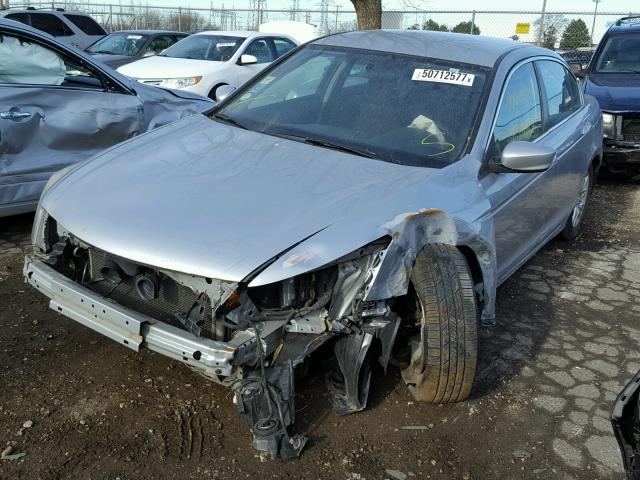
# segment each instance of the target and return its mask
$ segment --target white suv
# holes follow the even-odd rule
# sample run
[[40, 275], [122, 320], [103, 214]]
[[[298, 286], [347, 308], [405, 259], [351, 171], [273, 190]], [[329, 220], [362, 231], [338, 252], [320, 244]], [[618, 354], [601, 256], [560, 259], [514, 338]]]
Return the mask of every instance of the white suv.
[[81, 49], [84, 49], [108, 33], [93, 18], [81, 12], [67, 11], [63, 9], [48, 10], [31, 7], [24, 9], [11, 9], [0, 12], [0, 17], [20, 22], [50, 34], [58, 40]]

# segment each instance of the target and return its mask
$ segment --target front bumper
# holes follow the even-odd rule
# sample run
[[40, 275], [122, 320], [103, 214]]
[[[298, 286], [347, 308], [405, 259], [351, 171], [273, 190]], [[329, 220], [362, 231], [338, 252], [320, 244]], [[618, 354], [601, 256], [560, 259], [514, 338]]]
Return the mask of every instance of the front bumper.
[[255, 342], [255, 337], [252, 332], [246, 331], [241, 335], [226, 343], [195, 336], [191, 333], [130, 310], [113, 302], [67, 278], [40, 260], [26, 256], [23, 270], [25, 281], [50, 298], [50, 308], [102, 334], [135, 351], [145, 348], [175, 359], [212, 376], [230, 376], [234, 368], [233, 361], [238, 351]]
[[640, 166], [640, 145], [629, 142], [624, 142], [608, 141], [605, 139], [603, 150], [605, 163], [610, 166], [615, 167]]

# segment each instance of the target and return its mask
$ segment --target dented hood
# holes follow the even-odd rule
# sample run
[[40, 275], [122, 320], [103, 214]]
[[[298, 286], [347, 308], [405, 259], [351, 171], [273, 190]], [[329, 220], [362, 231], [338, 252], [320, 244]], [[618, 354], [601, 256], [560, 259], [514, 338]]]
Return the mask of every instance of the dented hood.
[[[87, 162], [54, 185], [42, 199], [42, 206], [68, 230], [88, 243], [119, 256], [156, 267], [238, 282], [269, 260], [304, 239], [323, 231], [323, 258], [333, 259], [387, 233], [382, 225], [399, 213], [425, 208], [423, 181], [439, 170], [396, 165], [236, 128], [196, 115], [153, 131], [117, 146]], [[447, 196], [434, 185], [433, 193], [444, 201]]]

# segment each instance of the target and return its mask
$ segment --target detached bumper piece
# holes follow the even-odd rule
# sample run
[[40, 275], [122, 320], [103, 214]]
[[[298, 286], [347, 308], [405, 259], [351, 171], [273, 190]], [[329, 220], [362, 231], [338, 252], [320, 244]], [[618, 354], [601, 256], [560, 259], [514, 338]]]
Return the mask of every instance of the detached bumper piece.
[[622, 454], [624, 466], [628, 480], [640, 480], [640, 371], [634, 377], [620, 393], [616, 399], [611, 411], [610, 416], [614, 432]]
[[284, 364], [252, 373], [245, 379], [234, 386], [235, 391], [234, 402], [247, 423], [254, 437], [253, 444], [256, 449], [269, 454], [271, 458], [293, 459], [298, 457], [307, 442], [307, 438], [300, 435], [290, 435], [289, 427], [293, 425], [295, 418], [293, 363], [290, 361]]
[[232, 362], [239, 347], [231, 342], [226, 343], [195, 336], [191, 333], [158, 321], [109, 301], [100, 295], [69, 279], [43, 262], [27, 257], [24, 266], [24, 276], [26, 281], [51, 299], [50, 308], [136, 351], [143, 347], [167, 356], [212, 375], [230, 376], [233, 368]]

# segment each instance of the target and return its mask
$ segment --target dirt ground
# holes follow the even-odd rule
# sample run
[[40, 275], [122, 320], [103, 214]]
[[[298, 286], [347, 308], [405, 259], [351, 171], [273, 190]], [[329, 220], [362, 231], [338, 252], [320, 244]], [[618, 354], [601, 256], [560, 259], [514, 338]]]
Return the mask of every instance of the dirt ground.
[[480, 361], [473, 398], [460, 404], [441, 406], [415, 403], [392, 366], [385, 377], [380, 371], [373, 385], [369, 409], [356, 415], [336, 417], [330, 407], [318, 367], [297, 385], [297, 429], [311, 438], [299, 461], [261, 461], [252, 448], [250, 434], [232, 404], [230, 391], [211, 383], [180, 364], [153, 353], [137, 354], [48, 309], [46, 299], [21, 281], [23, 247], [27, 245], [32, 216], [0, 219], [0, 448], [27, 455], [15, 460], [0, 460], [0, 479], [216, 479], [247, 478], [388, 479], [416, 478], [457, 479], [622, 479], [621, 459], [606, 416], [616, 393], [640, 367], [640, 186], [609, 177], [597, 184], [584, 233], [575, 243], [551, 242], [499, 290], [497, 326], [482, 329]]

